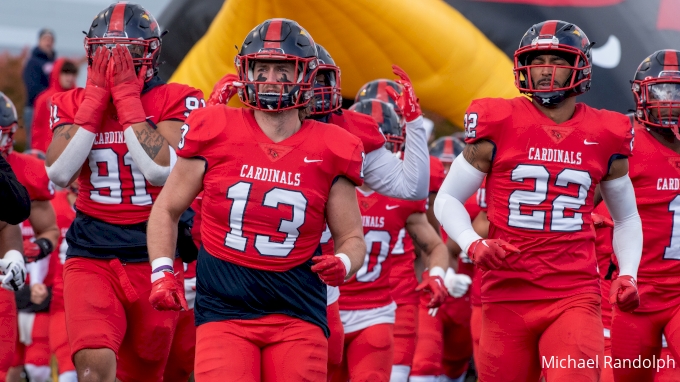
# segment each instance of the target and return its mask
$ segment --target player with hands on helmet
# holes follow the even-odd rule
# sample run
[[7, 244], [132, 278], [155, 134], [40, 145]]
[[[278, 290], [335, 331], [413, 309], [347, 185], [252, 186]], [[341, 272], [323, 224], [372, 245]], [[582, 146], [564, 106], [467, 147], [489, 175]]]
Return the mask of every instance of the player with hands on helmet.
[[[619, 263], [620, 270], [614, 273], [608, 299], [612, 305], [611, 334], [611, 357], [623, 360], [623, 367], [612, 369], [615, 381], [631, 381], [654, 380], [659, 370], [644, 363], [641, 368], [632, 366], [625, 361], [635, 359], [662, 359], [662, 336], [665, 332], [669, 348], [676, 356], [680, 340], [677, 323], [679, 315], [677, 307], [680, 302], [680, 288], [677, 281], [680, 277], [680, 244], [678, 238], [675, 207], [680, 192], [672, 177], [677, 171], [680, 160], [680, 50], [664, 49], [652, 53], [641, 62], [636, 70], [631, 86], [636, 106], [634, 116], [635, 155], [629, 159], [629, 175], [634, 189], [643, 232], [642, 255], [637, 274], [631, 274]], [[613, 242], [615, 252], [618, 257], [623, 245], [615, 238]], [[614, 234], [621, 222], [614, 218]]]
[[[549, 20], [534, 25], [525, 33], [515, 54], [515, 82], [520, 91], [531, 96], [511, 99], [479, 99], [472, 102], [465, 115], [466, 147], [453, 163], [436, 199], [434, 212], [448, 234], [471, 258], [489, 269], [482, 275], [482, 327], [479, 354], [480, 380], [538, 380], [544, 368], [538, 360], [568, 354], [577, 362], [594, 362], [603, 352], [602, 325], [599, 312], [600, 292], [591, 226], [595, 188], [598, 184], [615, 224], [614, 241], [621, 275], [636, 279], [642, 248], [642, 230], [631, 179], [628, 174], [628, 157], [632, 155], [633, 136], [628, 118], [618, 113], [594, 109], [576, 101], [576, 96], [589, 90], [591, 78], [591, 44], [585, 33], [574, 24], [557, 20]], [[483, 240], [475, 233], [463, 204], [480, 186], [486, 177], [489, 226], [489, 238]], [[599, 380], [599, 368], [562, 369], [545, 367], [546, 380], [572, 379]], [[626, 292], [621, 297], [636, 295], [634, 283], [628, 283]], [[576, 339], [567, 342], [563, 336]], [[567, 262], [563, 253], [570, 254]]]
[[[162, 379], [179, 310], [183, 308], [183, 267], [179, 258], [149, 265], [146, 230], [150, 212], [177, 158], [176, 151], [184, 134], [183, 123], [192, 111], [205, 106], [201, 92], [186, 85], [165, 83], [157, 77], [161, 44], [161, 33], [157, 20], [139, 4], [120, 2], [106, 7], [92, 21], [84, 42], [88, 60], [88, 76], [85, 87], [55, 94], [52, 98], [51, 126], [54, 136], [47, 153], [46, 165], [48, 174], [57, 185], [65, 188], [78, 178], [77, 213], [65, 237], [68, 246], [64, 268], [64, 304], [69, 343], [79, 380], [93, 379], [136, 381]], [[155, 333], [152, 347], [147, 333]]]

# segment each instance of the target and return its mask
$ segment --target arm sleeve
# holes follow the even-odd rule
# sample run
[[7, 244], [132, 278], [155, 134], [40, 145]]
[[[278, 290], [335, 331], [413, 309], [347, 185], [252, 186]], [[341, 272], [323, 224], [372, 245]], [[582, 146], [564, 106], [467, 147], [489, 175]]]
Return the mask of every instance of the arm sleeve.
[[9, 164], [1, 155], [0, 157], [0, 198], [3, 202], [3, 207], [0, 211], [0, 220], [4, 221], [10, 224], [18, 224], [28, 218], [30, 214], [30, 208], [31, 204], [29, 195], [27, 189], [18, 181]]
[[464, 206], [465, 201], [479, 189], [486, 175], [469, 164], [463, 156], [459, 155], [454, 161], [436, 197], [434, 205], [434, 214], [442, 225], [447, 235], [455, 241], [465, 253], [472, 242], [481, 238], [472, 227], [470, 216]]
[[429, 174], [429, 156], [425, 134], [425, 130], [422, 125], [423, 118], [419, 117], [414, 121], [407, 123], [407, 130], [405, 147], [404, 160], [400, 160], [386, 149], [382, 148], [368, 153], [366, 159], [364, 180], [369, 187], [382, 194], [392, 197], [414, 200], [424, 199], [428, 196]]
[[37, 261], [30, 263], [26, 265], [27, 271], [30, 276], [30, 285], [32, 286], [36, 284], [43, 284], [49, 270], [50, 256], [52, 255], [48, 255], [48, 256]]
[[620, 275], [629, 275], [637, 279], [637, 272], [641, 258], [643, 243], [643, 237], [641, 220], [638, 213], [633, 185], [628, 175], [608, 181], [604, 181], [600, 183], [600, 189], [604, 200], [614, 222], [613, 237], [613, 248], [619, 264]]
[[184, 85], [172, 84], [168, 89], [168, 96], [167, 105], [164, 109], [164, 113], [159, 120], [162, 121], [168, 120], [185, 121], [192, 111], [201, 108], [205, 107], [205, 103], [202, 92], [200, 90]]

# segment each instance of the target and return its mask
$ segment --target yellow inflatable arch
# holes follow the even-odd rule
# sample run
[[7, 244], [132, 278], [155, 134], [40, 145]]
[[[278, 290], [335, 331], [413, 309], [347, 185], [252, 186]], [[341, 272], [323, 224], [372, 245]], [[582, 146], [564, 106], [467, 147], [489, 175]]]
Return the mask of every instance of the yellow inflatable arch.
[[[474, 25], [442, 0], [227, 0], [205, 35], [190, 51], [173, 75], [170, 81], [185, 83], [201, 89], [207, 98], [216, 82], [226, 73], [235, 73], [234, 57], [244, 38], [251, 29], [266, 19], [280, 17], [296, 20], [310, 33], [315, 41], [327, 49], [341, 69], [342, 93], [345, 98], [353, 98], [361, 85], [376, 78], [394, 78], [390, 65], [398, 63], [410, 76], [423, 108], [440, 114], [458, 126], [462, 125], [463, 116], [471, 100], [484, 97], [516, 97], [519, 93], [515, 87], [510, 59], [481, 33]], [[240, 101], [233, 99], [231, 105], [238, 106]]]

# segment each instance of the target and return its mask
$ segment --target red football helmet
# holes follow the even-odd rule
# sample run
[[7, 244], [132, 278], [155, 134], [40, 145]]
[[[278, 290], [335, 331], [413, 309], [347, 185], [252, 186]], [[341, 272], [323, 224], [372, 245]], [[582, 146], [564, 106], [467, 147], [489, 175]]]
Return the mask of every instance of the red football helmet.
[[13, 149], [13, 137], [18, 127], [18, 116], [14, 104], [4, 93], [0, 92], [0, 154], [4, 156], [11, 152]]
[[381, 131], [386, 139], [385, 148], [394, 153], [400, 153], [405, 139], [405, 132], [393, 108], [387, 103], [374, 99], [367, 99], [352, 105], [349, 109], [357, 112], [371, 116], [378, 124]]
[[[316, 44], [318, 55], [319, 63], [314, 82], [314, 99], [312, 107], [312, 115], [326, 115], [338, 110], [342, 107], [342, 99], [340, 83], [340, 70], [328, 52], [323, 46]], [[323, 76], [323, 84], [318, 81], [318, 76]]]
[[[280, 111], [305, 107], [313, 97], [313, 84], [318, 64], [317, 51], [316, 46], [310, 34], [295, 21], [281, 18], [267, 20], [253, 29], [246, 37], [238, 54], [235, 59], [236, 68], [240, 81], [243, 85], [238, 91], [239, 98], [247, 106], [257, 110], [268, 111]], [[253, 70], [257, 61], [268, 61], [289, 62], [295, 64], [295, 71], [292, 79], [285, 78], [269, 81], [256, 75]], [[267, 85], [275, 85], [280, 86], [280, 92], [260, 92], [260, 88]]]
[[[591, 63], [591, 48], [593, 44], [579, 27], [573, 24], [557, 20], [549, 20], [534, 25], [524, 34], [514, 55], [514, 70], [516, 87], [523, 93], [531, 95], [534, 100], [545, 106], [555, 106], [568, 97], [584, 93], [590, 88], [592, 70]], [[563, 84], [556, 86], [553, 80], [549, 89], [537, 89], [531, 76], [531, 68], [547, 67], [552, 69], [552, 79], [554, 79], [557, 68], [571, 69], [571, 75]], [[561, 66], [540, 64], [541, 65], [531, 65], [532, 60], [536, 57], [544, 54], [553, 54], [564, 58], [570, 65]]]
[[355, 102], [358, 102], [369, 99], [376, 99], [392, 106], [397, 115], [402, 126], [405, 126], [405, 121], [402, 110], [399, 107], [394, 99], [387, 94], [386, 87], [392, 87], [400, 96], [403, 92], [403, 89], [401, 85], [393, 80], [385, 79], [378, 79], [369, 82], [363, 85], [358, 92], [355, 98]]
[[98, 47], [103, 45], [110, 49], [117, 44], [125, 45], [130, 52], [137, 71], [143, 66], [146, 66], [146, 76], [144, 80], [148, 81], [157, 73], [158, 69], [161, 46], [161, 35], [158, 23], [153, 16], [140, 5], [123, 2], [119, 2], [109, 6], [98, 14], [93, 20], [84, 42], [89, 65], [92, 63], [92, 56]]
[[449, 136], [440, 137], [431, 144], [430, 149], [430, 155], [437, 157], [443, 163], [452, 163], [457, 156], [465, 149], [465, 141], [453, 135]]
[[655, 52], [642, 61], [635, 73], [635, 78], [632, 84], [632, 89], [636, 104], [635, 119], [646, 127], [659, 128], [670, 128], [680, 140], [679, 128], [680, 106], [680, 51], [667, 49]]

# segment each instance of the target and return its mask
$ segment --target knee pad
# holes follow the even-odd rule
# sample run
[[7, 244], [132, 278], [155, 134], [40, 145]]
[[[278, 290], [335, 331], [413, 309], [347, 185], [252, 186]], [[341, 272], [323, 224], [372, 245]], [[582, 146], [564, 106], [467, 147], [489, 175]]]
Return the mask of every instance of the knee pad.
[[49, 366], [38, 366], [31, 364], [26, 364], [24, 367], [29, 378], [33, 382], [46, 382], [50, 377], [51, 370]]
[[410, 367], [405, 365], [394, 365], [393, 364], [391, 373], [390, 382], [408, 382], [408, 378], [410, 373]]
[[77, 379], [77, 375], [76, 371], [68, 371], [59, 375], [58, 380], [58, 382], [78, 382]]

